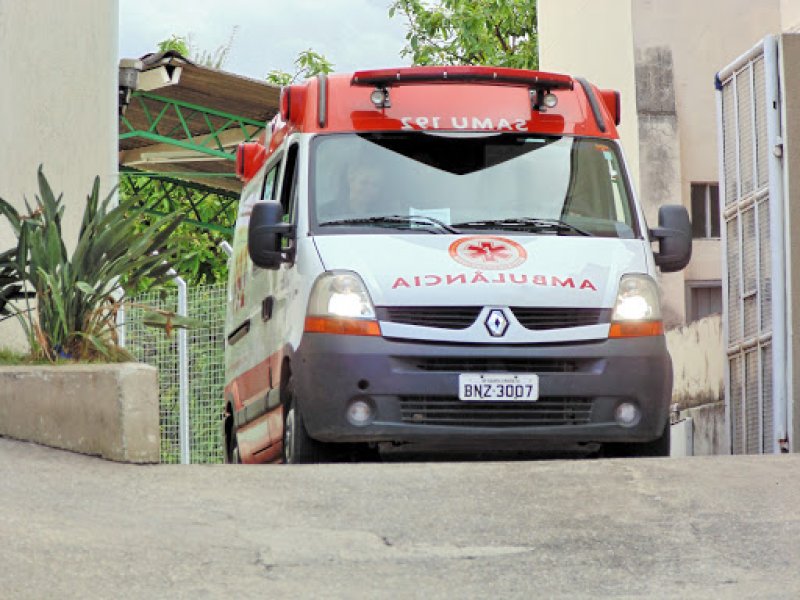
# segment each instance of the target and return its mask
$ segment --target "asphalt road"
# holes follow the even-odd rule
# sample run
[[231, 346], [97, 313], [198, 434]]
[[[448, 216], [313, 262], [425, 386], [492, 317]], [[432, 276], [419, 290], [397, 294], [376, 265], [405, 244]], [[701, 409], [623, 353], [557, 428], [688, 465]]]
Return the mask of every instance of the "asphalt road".
[[0, 438], [0, 598], [489, 598], [586, 597], [765, 598], [800, 597], [800, 456], [668, 459], [483, 462], [404, 462], [283, 467], [219, 466], [136, 466], [119, 464]]

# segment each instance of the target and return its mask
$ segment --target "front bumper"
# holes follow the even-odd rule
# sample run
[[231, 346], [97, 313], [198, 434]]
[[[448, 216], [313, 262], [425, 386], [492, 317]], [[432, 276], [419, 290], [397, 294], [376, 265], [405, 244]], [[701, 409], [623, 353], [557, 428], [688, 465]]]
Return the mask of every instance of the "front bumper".
[[[663, 336], [549, 345], [464, 345], [408, 342], [382, 338], [323, 334], [305, 334], [292, 362], [296, 396], [308, 433], [317, 440], [329, 442], [382, 442], [538, 441], [571, 442], [651, 441], [661, 435], [667, 422], [672, 386], [672, 366]], [[536, 402], [515, 403], [499, 402], [472, 403], [458, 401], [458, 374], [464, 372], [508, 372], [538, 373], [541, 398]], [[347, 421], [346, 410], [354, 399], [364, 399], [374, 408], [375, 419], [367, 425], [357, 426]], [[623, 427], [615, 422], [614, 409], [623, 401], [638, 405], [642, 418], [635, 427]]]

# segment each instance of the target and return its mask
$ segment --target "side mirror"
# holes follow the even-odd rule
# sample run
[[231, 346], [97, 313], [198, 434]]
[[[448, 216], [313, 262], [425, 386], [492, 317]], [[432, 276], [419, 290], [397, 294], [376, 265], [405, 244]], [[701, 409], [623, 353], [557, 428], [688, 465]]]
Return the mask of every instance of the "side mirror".
[[282, 206], [279, 202], [272, 200], [256, 202], [253, 206], [250, 217], [248, 232], [248, 252], [254, 264], [260, 268], [269, 269], [277, 269], [284, 262], [288, 260], [282, 248], [282, 239], [291, 236], [292, 226], [282, 221], [284, 215]]
[[655, 262], [662, 272], [672, 272], [679, 271], [687, 265], [691, 257], [692, 249], [692, 233], [690, 220], [686, 208], [680, 205], [668, 205], [660, 207], [658, 217], [659, 227], [650, 231], [651, 236], [659, 241], [659, 250], [655, 257]]

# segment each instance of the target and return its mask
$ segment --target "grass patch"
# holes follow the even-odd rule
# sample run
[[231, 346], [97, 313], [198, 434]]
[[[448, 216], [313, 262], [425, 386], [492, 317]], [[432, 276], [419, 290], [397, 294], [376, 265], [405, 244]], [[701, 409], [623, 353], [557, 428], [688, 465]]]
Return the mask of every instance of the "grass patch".
[[31, 364], [31, 358], [25, 354], [8, 349], [0, 348], [0, 365], [16, 365]]
[[58, 358], [55, 362], [51, 362], [43, 358], [34, 358], [28, 354], [23, 353], [4, 348], [0, 348], [0, 366], [37, 365], [58, 365], [81, 364], [100, 364], [107, 361], [97, 360], [93, 361], [85, 360], [79, 361], [62, 358]]

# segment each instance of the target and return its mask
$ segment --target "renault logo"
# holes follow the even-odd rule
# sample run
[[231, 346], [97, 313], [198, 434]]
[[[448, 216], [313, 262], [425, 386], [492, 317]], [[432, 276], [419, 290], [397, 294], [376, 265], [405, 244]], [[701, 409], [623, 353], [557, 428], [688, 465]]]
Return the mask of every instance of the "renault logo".
[[503, 311], [499, 309], [492, 309], [489, 313], [484, 324], [492, 337], [501, 337], [504, 335], [508, 328], [509, 323]]

